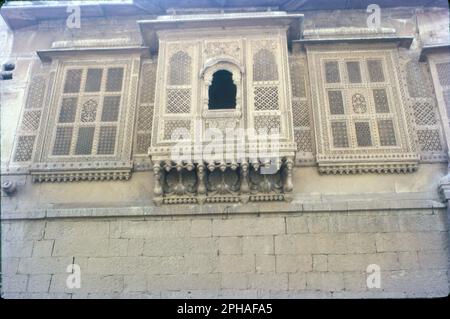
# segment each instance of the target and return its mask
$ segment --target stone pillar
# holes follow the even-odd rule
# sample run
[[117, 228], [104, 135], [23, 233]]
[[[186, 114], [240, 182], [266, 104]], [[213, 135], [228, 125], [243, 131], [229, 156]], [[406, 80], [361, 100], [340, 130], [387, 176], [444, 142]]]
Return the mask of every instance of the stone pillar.
[[158, 163], [153, 166], [154, 178], [154, 201], [156, 205], [158, 205], [162, 204], [162, 197], [163, 193], [162, 182], [162, 174], [161, 167], [159, 163]]
[[205, 177], [206, 173], [205, 169], [206, 169], [205, 165], [201, 163], [202, 164], [198, 164], [197, 169], [197, 182], [198, 182], [197, 186], [197, 190], [198, 200], [199, 204], [203, 204], [205, 202], [206, 196], [206, 192]]

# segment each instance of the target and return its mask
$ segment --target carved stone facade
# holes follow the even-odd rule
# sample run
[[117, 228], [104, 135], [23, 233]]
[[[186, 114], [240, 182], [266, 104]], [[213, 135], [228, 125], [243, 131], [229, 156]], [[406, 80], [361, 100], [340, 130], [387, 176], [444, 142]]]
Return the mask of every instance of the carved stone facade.
[[[290, 198], [289, 194], [292, 190], [292, 171], [296, 148], [294, 141], [287, 46], [286, 22], [281, 20], [279, 26], [265, 31], [264, 37], [260, 35], [260, 24], [271, 16], [270, 12], [267, 16], [258, 15], [254, 26], [233, 32], [209, 29], [207, 25], [203, 28], [179, 30], [170, 30], [170, 26], [165, 30], [157, 32], [159, 39], [158, 69], [155, 100], [152, 141], [149, 153], [154, 164], [156, 203], [188, 203], [284, 200]], [[236, 91], [234, 108], [217, 110], [209, 107], [210, 100], [209, 93], [213, 78], [218, 71], [230, 72]], [[277, 132], [280, 148], [274, 158], [261, 158], [253, 149], [269, 149], [274, 142], [261, 139], [258, 134], [268, 135], [273, 132]], [[208, 156], [208, 141], [217, 147], [227, 141], [228, 131], [235, 135], [238, 130], [242, 132], [255, 131], [254, 137], [247, 135], [233, 137], [233, 142], [227, 144], [227, 154]], [[172, 152], [181, 139], [186, 146], [182, 146], [190, 155], [177, 157]], [[159, 20], [141, 22], [144, 34], [152, 32]], [[272, 164], [276, 169], [270, 174], [264, 174], [264, 168]], [[286, 15], [283, 19], [298, 20], [301, 16]], [[216, 16], [219, 23], [226, 20], [226, 16]], [[185, 21], [195, 20], [197, 16], [185, 16]]]
[[[383, 1], [379, 28], [370, 26], [364, 1], [212, 0], [169, 1], [121, 0], [115, 1], [77, 1], [82, 11], [80, 28], [67, 27], [67, 1], [8, 2], [0, 11], [0, 65], [15, 65], [10, 81], [0, 72], [1, 155], [2, 298], [128, 298], [133, 297], [182, 298], [366, 298], [441, 297], [449, 294], [449, 216], [450, 56], [448, 7], [437, 6], [438, 1]], [[68, 264], [81, 266], [82, 288], [67, 289]], [[381, 288], [367, 287], [367, 266], [375, 264], [381, 266]]]
[[316, 123], [315, 130], [317, 149], [317, 161], [320, 172], [327, 173], [397, 172], [411, 172], [417, 169], [419, 157], [416, 151], [415, 142], [411, 137], [412, 130], [405, 102], [404, 89], [398, 71], [398, 57], [397, 48], [390, 46], [362, 47], [357, 45], [351, 47], [307, 45], [309, 73], [311, 74], [311, 90], [314, 97], [314, 107]]

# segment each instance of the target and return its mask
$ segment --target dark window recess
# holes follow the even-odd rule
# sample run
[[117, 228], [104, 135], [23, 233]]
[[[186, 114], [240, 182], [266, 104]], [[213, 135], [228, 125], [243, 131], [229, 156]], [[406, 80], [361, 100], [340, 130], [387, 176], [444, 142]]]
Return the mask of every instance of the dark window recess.
[[220, 70], [213, 74], [212, 84], [209, 88], [209, 102], [208, 107], [210, 110], [225, 109], [235, 109], [236, 105], [236, 86], [233, 82], [231, 73], [224, 70]]

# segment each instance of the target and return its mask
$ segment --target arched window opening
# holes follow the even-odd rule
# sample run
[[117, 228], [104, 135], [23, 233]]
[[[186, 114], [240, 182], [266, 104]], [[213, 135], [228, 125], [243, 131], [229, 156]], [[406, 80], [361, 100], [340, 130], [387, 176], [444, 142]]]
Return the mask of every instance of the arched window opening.
[[208, 109], [212, 110], [225, 109], [236, 109], [236, 86], [233, 82], [232, 75], [229, 71], [223, 70], [219, 70], [213, 74], [212, 83], [209, 88], [209, 98]]

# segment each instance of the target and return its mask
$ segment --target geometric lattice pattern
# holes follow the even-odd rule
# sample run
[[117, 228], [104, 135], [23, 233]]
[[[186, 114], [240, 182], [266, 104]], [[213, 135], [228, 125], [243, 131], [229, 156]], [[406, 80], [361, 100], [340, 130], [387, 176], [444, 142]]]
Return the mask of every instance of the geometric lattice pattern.
[[32, 136], [19, 136], [18, 139], [17, 145], [15, 150], [14, 161], [17, 162], [24, 162], [31, 161], [34, 145], [35, 137], [34, 135]]
[[361, 78], [361, 74], [359, 62], [355, 61], [351, 61], [353, 62], [348, 62], [346, 63], [348, 76], [350, 84], [351, 83], [361, 83], [362, 79]]
[[380, 145], [383, 146], [394, 146], [396, 145], [396, 141], [394, 127], [392, 120], [379, 120], [377, 121], [378, 127], [378, 133], [380, 141]]
[[75, 154], [78, 155], [87, 155], [91, 154], [92, 150], [92, 149], [95, 127], [80, 127], [78, 131], [78, 137], [76, 145]]
[[258, 134], [264, 133], [269, 134], [276, 134], [281, 132], [280, 120], [280, 116], [255, 116], [254, 120], [255, 122], [254, 124], [257, 135]]
[[85, 92], [96, 92], [100, 91], [103, 71], [103, 69], [88, 69], [85, 87]]
[[116, 126], [109, 126], [105, 127], [101, 127], [100, 130], [98, 143], [97, 150], [97, 154], [114, 154], [115, 149], [116, 133]]
[[414, 103], [413, 106], [415, 121], [417, 125], [433, 125], [437, 124], [437, 120], [435, 112], [435, 106], [431, 104], [428, 100], [422, 101], [419, 100]]
[[367, 63], [368, 70], [369, 74], [369, 78], [371, 82], [383, 82], [385, 81], [383, 69], [382, 65], [381, 60], [368, 60]]
[[344, 106], [343, 101], [342, 92], [338, 90], [334, 90], [336, 91], [328, 91], [328, 97], [330, 110], [330, 114], [335, 115], [344, 114]]
[[137, 130], [151, 130], [152, 126], [153, 116], [153, 106], [144, 104], [142, 104], [139, 108], [138, 115]]
[[325, 63], [325, 72], [326, 82], [329, 83], [339, 83], [340, 81], [340, 79], [339, 66], [337, 61], [329, 61]]
[[370, 126], [369, 122], [355, 122], [355, 130], [357, 142], [358, 147], [363, 147], [372, 146], [372, 142], [371, 135]]
[[64, 88], [64, 93], [78, 93], [80, 90], [81, 78], [83, 69], [71, 69], [66, 71], [66, 78]]
[[421, 151], [425, 152], [436, 151], [442, 151], [442, 146], [438, 130], [418, 130], [417, 133], [418, 141], [421, 148]]
[[115, 67], [117, 68], [109, 68], [107, 74], [106, 91], [109, 92], [115, 92], [120, 91], [122, 90], [122, 86], [124, 69], [120, 67], [119, 68]]
[[[191, 121], [189, 120], [166, 120], [164, 123], [164, 139], [167, 140], [172, 140], [172, 137], [173, 133], [176, 133], [176, 140], [180, 139], [182, 136], [183, 138], [188, 137], [184, 135], [189, 134], [189, 138], [190, 136], [190, 129]], [[181, 130], [176, 130], [179, 129]]]
[[301, 127], [310, 127], [310, 122], [309, 109], [306, 101], [293, 101], [292, 103], [293, 119], [294, 128]]
[[333, 138], [333, 144], [335, 148], [341, 148], [348, 147], [349, 145], [348, 141], [347, 126], [345, 122], [332, 122], [331, 125], [332, 134]]
[[26, 131], [32, 132], [37, 130], [39, 127], [41, 112], [40, 110], [36, 111], [27, 111], [23, 114], [21, 130]]
[[[34, 75], [31, 79], [28, 90], [27, 97], [22, 116], [17, 139], [16, 148], [14, 152], [13, 160], [17, 162], [25, 162], [30, 161], [33, 152], [34, 144], [40, 123], [40, 118], [43, 112], [40, 110], [43, 106], [46, 90], [46, 77], [43, 75]], [[34, 133], [34, 136], [30, 135]]]
[[278, 80], [277, 63], [273, 53], [267, 49], [261, 49], [254, 54], [253, 61], [253, 81], [274, 81]]
[[59, 122], [62, 123], [71, 123], [75, 121], [75, 119], [77, 108], [77, 99], [76, 97], [73, 97], [69, 98], [63, 98], [62, 101], [59, 117]]
[[45, 78], [42, 76], [34, 76], [31, 81], [30, 84], [28, 91], [27, 100], [25, 107], [26, 109], [33, 108], [41, 108], [42, 106], [43, 101], [45, 92]]
[[255, 110], [259, 111], [262, 110], [279, 110], [278, 101], [278, 86], [272, 86], [270, 87], [255, 87], [254, 92]]
[[436, 68], [440, 84], [444, 87], [446, 86], [450, 86], [450, 62], [445, 62], [447, 63], [440, 63], [436, 64]]
[[387, 95], [385, 89], [373, 89], [373, 95], [376, 113], [389, 113], [389, 107]]
[[84, 103], [83, 102], [81, 113], [81, 121], [84, 122], [94, 122], [96, 119], [97, 110], [98, 102], [93, 99], [89, 99], [89, 100]]
[[189, 113], [191, 104], [191, 93], [190, 89], [167, 89], [167, 99], [166, 106], [167, 108], [166, 113]]
[[56, 131], [54, 145], [52, 154], [55, 155], [68, 155], [70, 151], [72, 139], [73, 132], [73, 128], [71, 127], [58, 127]]
[[303, 68], [302, 66], [304, 65], [292, 61], [291, 63], [290, 61], [290, 74], [292, 90], [292, 96], [295, 97], [306, 97], [306, 92], [305, 77]]
[[178, 52], [172, 55], [170, 59], [169, 68], [169, 85], [189, 85], [191, 81], [191, 58], [186, 52], [182, 51], [178, 51]]
[[431, 82], [429, 78], [426, 74], [424, 69], [421, 64], [421, 63], [410, 60], [405, 66], [406, 70], [406, 78], [409, 96], [413, 98], [422, 97], [427, 97], [431, 95], [429, 83]]
[[101, 120], [103, 122], [113, 122], [118, 120], [119, 110], [121, 97], [119, 96], [105, 96], [104, 98], [102, 111]]
[[311, 131], [309, 130], [296, 130], [294, 134], [295, 138], [295, 142], [297, 143], [297, 151], [304, 152], [312, 152], [312, 146]]
[[140, 90], [140, 103], [153, 103], [154, 99], [155, 91], [155, 83], [156, 69], [154, 63], [143, 63], [141, 73], [141, 78], [142, 84]]
[[149, 133], [139, 133], [137, 136], [137, 153], [142, 154], [146, 154], [151, 144], [151, 134]]

